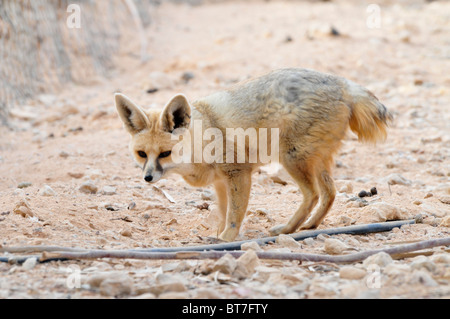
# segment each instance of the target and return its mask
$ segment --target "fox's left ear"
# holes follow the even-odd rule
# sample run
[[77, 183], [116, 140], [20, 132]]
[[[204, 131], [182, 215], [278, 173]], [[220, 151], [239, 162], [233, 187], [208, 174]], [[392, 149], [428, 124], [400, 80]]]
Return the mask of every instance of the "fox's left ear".
[[191, 113], [191, 109], [189, 103], [184, 95], [180, 94], [172, 98], [170, 102], [166, 105], [161, 115], [160, 122], [161, 120], [162, 128], [163, 130], [172, 133], [175, 129], [180, 128], [188, 128], [190, 124]]
[[116, 92], [115, 97], [115, 102], [118, 113], [124, 124], [124, 126], [130, 134], [134, 135], [134, 134], [138, 133], [148, 127], [148, 117], [141, 108], [130, 100], [129, 98], [122, 94]]

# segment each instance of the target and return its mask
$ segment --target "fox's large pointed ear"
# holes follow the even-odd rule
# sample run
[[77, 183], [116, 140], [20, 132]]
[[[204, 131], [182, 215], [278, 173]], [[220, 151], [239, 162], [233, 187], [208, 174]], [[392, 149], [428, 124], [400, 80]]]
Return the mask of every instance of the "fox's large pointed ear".
[[141, 108], [130, 100], [129, 98], [122, 94], [116, 92], [115, 97], [115, 102], [118, 113], [120, 117], [124, 124], [125, 129], [131, 134], [135, 134], [139, 132], [148, 127], [148, 117]]
[[178, 128], [188, 128], [190, 124], [191, 114], [191, 108], [185, 96], [180, 94], [172, 98], [170, 102], [166, 105], [162, 113], [160, 119], [163, 130], [171, 133]]

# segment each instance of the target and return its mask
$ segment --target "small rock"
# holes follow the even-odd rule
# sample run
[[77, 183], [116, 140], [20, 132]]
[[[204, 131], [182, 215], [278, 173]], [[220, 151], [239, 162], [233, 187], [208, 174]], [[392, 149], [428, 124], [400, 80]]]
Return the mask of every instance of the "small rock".
[[281, 234], [276, 238], [276, 243], [280, 245], [285, 247], [295, 249], [295, 248], [299, 248], [302, 246], [290, 236], [289, 235]]
[[125, 296], [131, 294], [133, 286], [133, 281], [127, 274], [122, 274], [118, 276], [109, 276], [101, 282], [99, 289], [101, 294], [105, 296], [115, 296], [113, 297], [121, 296]]
[[384, 252], [380, 252], [371, 256], [370, 256], [363, 261], [363, 265], [366, 269], [372, 265], [376, 265], [380, 267], [384, 267], [388, 265], [393, 261], [390, 255]]
[[182, 74], [181, 78], [186, 84], [195, 77], [194, 73], [190, 71], [186, 71]]
[[36, 266], [37, 262], [37, 258], [33, 257], [31, 258], [27, 258], [23, 264], [22, 263], [22, 268], [25, 270], [30, 270], [34, 268]]
[[212, 268], [212, 272], [218, 271], [225, 274], [232, 274], [235, 269], [237, 265], [236, 259], [230, 254], [226, 254], [215, 262]]
[[450, 227], [450, 215], [445, 217], [444, 217], [439, 225], [439, 226], [446, 227]]
[[77, 172], [68, 172], [68, 175], [73, 178], [79, 179], [83, 177], [84, 175], [83, 173]]
[[304, 244], [309, 246], [314, 245], [315, 241], [314, 238], [310, 237], [309, 237], [303, 240], [303, 242]]
[[23, 217], [32, 217], [36, 215], [32, 212], [30, 205], [26, 199], [21, 199], [16, 205], [14, 209], [13, 208], [13, 212], [22, 216]]
[[132, 233], [130, 229], [125, 229], [121, 231], [120, 234], [125, 237], [131, 237], [132, 235]]
[[195, 298], [200, 299], [221, 299], [222, 297], [215, 289], [209, 288], [200, 288], [195, 291], [196, 293]]
[[156, 284], [149, 287], [149, 292], [157, 296], [158, 296], [164, 293], [175, 292], [186, 292], [187, 289], [181, 277], [175, 275], [159, 274], [156, 278]]
[[88, 181], [89, 182], [85, 182], [80, 186], [79, 190], [84, 193], [89, 194], [96, 194], [98, 190], [98, 187], [94, 184], [93, 183]]
[[280, 176], [272, 175], [274, 176], [270, 176], [270, 179], [275, 183], [280, 184], [284, 186], [288, 184], [288, 183], [279, 177]]
[[260, 265], [259, 259], [256, 253], [252, 250], [248, 250], [241, 256], [237, 259], [236, 263], [236, 267], [233, 273], [233, 276], [235, 276], [240, 279], [248, 278], [249, 277], [255, 272], [255, 268]]
[[247, 242], [242, 244], [241, 246], [241, 250], [245, 251], [250, 250], [252, 250], [256, 252], [261, 251], [262, 251], [262, 249], [259, 244], [253, 241], [249, 242]]
[[32, 186], [32, 183], [30, 182], [22, 182], [18, 184], [17, 188], [24, 189], [22, 188], [26, 188]]
[[340, 254], [345, 251], [349, 247], [346, 244], [341, 241], [337, 239], [331, 238], [327, 238], [324, 242], [324, 251], [329, 254]]
[[56, 193], [50, 186], [46, 185], [44, 185], [44, 186], [39, 192], [40, 195], [43, 196], [49, 197], [51, 196], [55, 196], [56, 194]]
[[434, 287], [438, 286], [438, 284], [431, 276], [427, 271], [420, 270], [418, 271], [414, 271], [411, 277], [410, 276], [409, 284], [420, 284], [429, 287]]
[[401, 175], [399, 174], [393, 173], [384, 178], [384, 182], [386, 182], [390, 185], [403, 185], [408, 186], [412, 184], [412, 182]]
[[388, 203], [384, 202], [377, 202], [367, 206], [363, 208], [363, 214], [369, 217], [372, 222], [384, 222], [388, 220], [401, 220], [408, 219], [412, 217], [409, 212], [403, 209]]
[[65, 151], [61, 151], [59, 154], [60, 157], [65, 158], [69, 157], [70, 154], [69, 153]]
[[352, 266], [343, 266], [345, 267], [340, 268], [339, 273], [340, 278], [344, 279], [357, 280], [364, 278], [366, 274], [366, 271], [363, 269]]
[[116, 193], [116, 188], [111, 186], [104, 186], [102, 189], [102, 194], [105, 195], [115, 195]]
[[428, 271], [432, 272], [436, 270], [436, 265], [430, 259], [425, 256], [418, 256], [413, 258], [411, 264], [410, 262], [410, 266], [412, 269], [416, 269], [419, 270], [424, 269]]
[[341, 193], [346, 193], [351, 194], [353, 191], [353, 186], [351, 182], [349, 181], [346, 181], [342, 182], [338, 187], [338, 191]]
[[213, 200], [215, 199], [215, 195], [214, 192], [213, 192], [209, 190], [205, 189], [201, 194], [201, 199], [204, 200]]

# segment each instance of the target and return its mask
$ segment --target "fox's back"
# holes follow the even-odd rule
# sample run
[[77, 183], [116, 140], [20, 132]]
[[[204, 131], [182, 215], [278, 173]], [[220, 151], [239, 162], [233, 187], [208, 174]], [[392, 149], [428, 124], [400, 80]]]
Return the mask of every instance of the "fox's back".
[[274, 71], [266, 75], [237, 84], [229, 90], [216, 93], [193, 103], [200, 112], [215, 117], [214, 121], [218, 127], [240, 127], [244, 128], [253, 127], [282, 127], [293, 124], [301, 119], [312, 118], [329, 118], [339, 111], [337, 107], [342, 100], [343, 95], [342, 91], [345, 84], [344, 79], [331, 75], [307, 69], [296, 69], [292, 68]]

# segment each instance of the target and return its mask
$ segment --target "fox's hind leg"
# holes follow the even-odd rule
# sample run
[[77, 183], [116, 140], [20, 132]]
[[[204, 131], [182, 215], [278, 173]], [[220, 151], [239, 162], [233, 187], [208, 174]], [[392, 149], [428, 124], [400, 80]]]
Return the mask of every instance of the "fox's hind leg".
[[320, 203], [317, 209], [307, 221], [302, 225], [301, 229], [306, 229], [317, 228], [325, 217], [332, 205], [334, 201], [336, 192], [333, 179], [330, 175], [328, 165], [321, 165], [319, 168], [319, 172], [317, 175], [317, 179], [319, 187], [320, 193]]
[[300, 161], [296, 159], [287, 157], [282, 162], [283, 166], [299, 186], [303, 194], [303, 201], [301, 205], [294, 215], [291, 218], [286, 225], [277, 225], [269, 231], [273, 235], [286, 234], [294, 232], [306, 219], [318, 201], [319, 197], [316, 188], [316, 179], [314, 175], [315, 170], [313, 166], [314, 162]]

